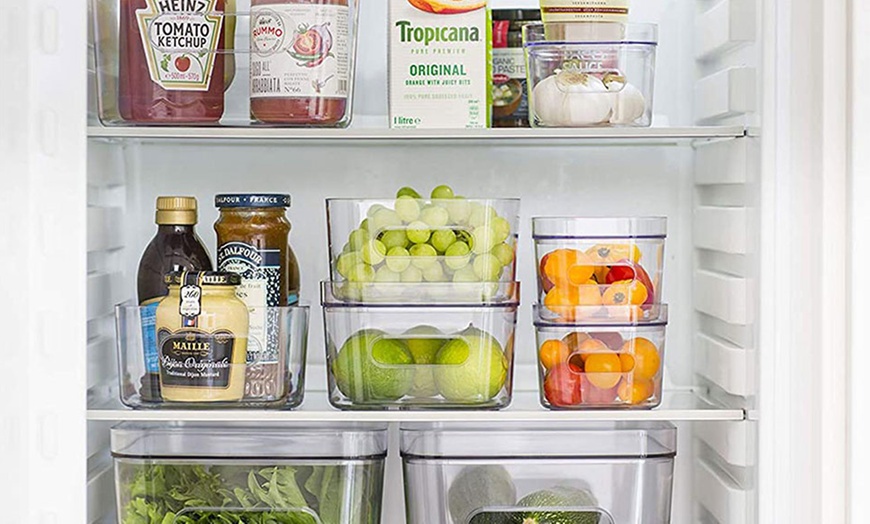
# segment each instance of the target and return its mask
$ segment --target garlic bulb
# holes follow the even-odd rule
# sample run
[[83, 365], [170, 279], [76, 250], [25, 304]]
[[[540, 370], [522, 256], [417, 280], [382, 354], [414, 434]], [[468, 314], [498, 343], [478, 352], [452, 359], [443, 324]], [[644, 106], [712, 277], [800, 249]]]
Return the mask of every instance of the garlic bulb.
[[608, 90], [616, 94], [616, 100], [614, 106], [613, 113], [610, 119], [610, 123], [620, 125], [628, 125], [643, 117], [646, 111], [646, 102], [643, 95], [638, 88], [625, 81], [624, 77], [613, 75], [609, 75], [604, 78], [604, 82]]
[[546, 78], [537, 84], [533, 90], [533, 101], [534, 113], [541, 125], [548, 126], [578, 127], [595, 125], [607, 122], [610, 119], [614, 104], [614, 96], [599, 78], [585, 73], [562, 71]]

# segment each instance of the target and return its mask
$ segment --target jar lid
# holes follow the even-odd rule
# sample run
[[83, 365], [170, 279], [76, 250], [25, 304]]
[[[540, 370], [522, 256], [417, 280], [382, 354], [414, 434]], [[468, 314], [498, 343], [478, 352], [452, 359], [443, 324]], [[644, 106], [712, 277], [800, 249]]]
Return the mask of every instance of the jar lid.
[[218, 208], [289, 208], [291, 205], [291, 196], [287, 194], [255, 193], [257, 194], [220, 194], [215, 197], [215, 206]]
[[197, 222], [197, 201], [195, 197], [185, 196], [159, 196], [156, 201], [156, 218], [155, 220], [158, 225], [195, 225]]
[[498, 21], [541, 21], [541, 11], [538, 9], [494, 9], [492, 12], [492, 19]]
[[183, 271], [179, 272], [172, 272], [164, 276], [164, 281], [166, 285], [172, 285], [195, 284], [202, 286], [237, 286], [241, 284], [241, 276], [237, 274], [228, 272], [206, 271]]

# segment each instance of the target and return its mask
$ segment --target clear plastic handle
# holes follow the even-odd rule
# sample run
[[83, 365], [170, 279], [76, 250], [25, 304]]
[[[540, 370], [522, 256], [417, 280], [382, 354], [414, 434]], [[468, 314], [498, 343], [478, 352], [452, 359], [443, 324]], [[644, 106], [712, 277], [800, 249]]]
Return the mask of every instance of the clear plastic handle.
[[488, 507], [479, 509], [471, 513], [464, 524], [488, 524], [496, 520], [517, 521], [522, 522], [525, 518], [543, 514], [547, 517], [546, 522], [579, 522], [584, 518], [583, 522], [597, 522], [597, 524], [615, 524], [612, 515], [604, 509], [599, 507], [539, 506], [541, 507]]
[[297, 517], [294, 521], [300, 524], [323, 524], [318, 515], [308, 507], [268, 508], [215, 507], [189, 507], [182, 510], [172, 519], [172, 524], [190, 524], [196, 522], [204, 522], [206, 518], [218, 515], [223, 516], [231, 516], [241, 522], [246, 522], [250, 519], [256, 518], [264, 514], [272, 516]]

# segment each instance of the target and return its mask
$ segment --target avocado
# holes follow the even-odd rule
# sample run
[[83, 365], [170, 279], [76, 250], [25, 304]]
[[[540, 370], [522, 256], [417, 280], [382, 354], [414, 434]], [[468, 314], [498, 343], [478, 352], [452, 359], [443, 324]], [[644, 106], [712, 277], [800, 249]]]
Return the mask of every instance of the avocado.
[[[516, 488], [508, 471], [503, 466], [481, 465], [479, 466], [468, 466], [461, 470], [451, 484], [448, 493], [448, 506], [451, 517], [454, 524], [468, 524], [469, 515], [482, 508], [492, 507], [515, 506], [517, 498]], [[496, 519], [501, 516], [494, 514], [481, 514], [479, 521], [476, 515], [473, 524], [502, 524], [503, 520], [484, 520], [491, 516]]]
[[[518, 502], [518, 506], [530, 508], [540, 508], [542, 509], [525, 512], [521, 520], [522, 524], [598, 524], [600, 515], [597, 511], [577, 511], [578, 508], [595, 508], [598, 504], [597, 499], [587, 490], [564, 486], [558, 486], [532, 493], [525, 496]], [[560, 507], [573, 508], [570, 510], [559, 511], [551, 509]]]

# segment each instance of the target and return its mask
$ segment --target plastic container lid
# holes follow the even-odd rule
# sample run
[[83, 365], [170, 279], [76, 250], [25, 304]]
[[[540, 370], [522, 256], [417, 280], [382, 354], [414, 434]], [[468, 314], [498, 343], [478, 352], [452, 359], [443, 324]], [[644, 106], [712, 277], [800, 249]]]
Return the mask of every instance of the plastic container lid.
[[634, 239], [665, 239], [667, 232], [667, 217], [534, 217], [532, 221], [533, 239], [621, 239], [625, 238]]
[[275, 425], [184, 423], [123, 423], [111, 429], [111, 449], [113, 457], [174, 459], [178, 458], [249, 459], [368, 459], [385, 457], [387, 448], [387, 425], [352, 423], [341, 424], [289, 425]]
[[[654, 304], [638, 308], [638, 306], [545, 306], [541, 304], [533, 304], [533, 322], [536, 328], [588, 328], [603, 327], [612, 328], [665, 326], [668, 322], [668, 304]], [[564, 320], [565, 313], [573, 313], [567, 317], [577, 319], [572, 321]]]
[[656, 46], [658, 42], [658, 26], [654, 24], [643, 23], [589, 22], [578, 23], [574, 22], [527, 23], [523, 28], [523, 35], [524, 45], [528, 47], [555, 45], [592, 44], [649, 45]]
[[510, 307], [519, 305], [520, 282], [405, 283], [362, 283], [323, 281], [321, 285], [321, 305], [331, 307], [423, 307], [428, 308], [457, 307]]
[[401, 425], [401, 454], [405, 458], [463, 459], [486, 458], [518, 459], [562, 458], [569, 459], [674, 457], [676, 453], [676, 427], [666, 422], [605, 422], [593, 423], [531, 422], [497, 426], [478, 423], [410, 423]]

